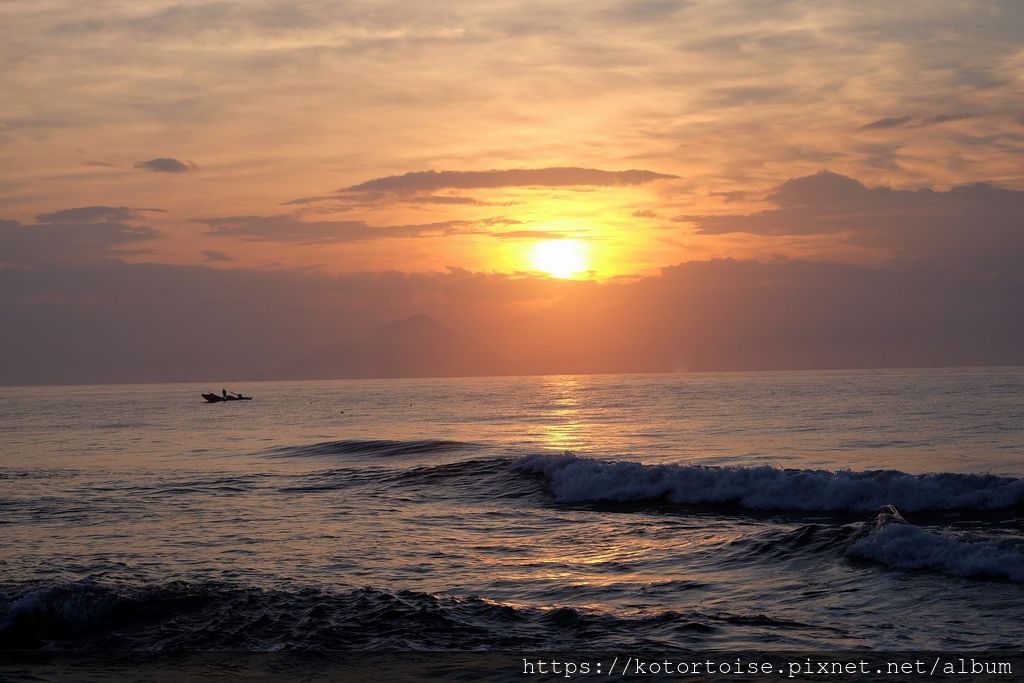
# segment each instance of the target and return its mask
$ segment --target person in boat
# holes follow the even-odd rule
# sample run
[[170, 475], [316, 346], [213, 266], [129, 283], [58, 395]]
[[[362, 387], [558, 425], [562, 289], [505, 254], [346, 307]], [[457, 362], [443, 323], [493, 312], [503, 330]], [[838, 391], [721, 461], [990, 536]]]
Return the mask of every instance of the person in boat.
[[228, 393], [226, 390], [226, 388], [222, 388], [222, 396], [225, 401], [228, 397]]

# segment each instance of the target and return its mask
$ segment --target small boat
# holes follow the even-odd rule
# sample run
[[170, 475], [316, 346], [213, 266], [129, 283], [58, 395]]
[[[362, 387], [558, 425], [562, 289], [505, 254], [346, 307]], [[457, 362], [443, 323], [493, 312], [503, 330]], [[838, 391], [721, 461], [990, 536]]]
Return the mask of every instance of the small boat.
[[205, 393], [201, 394], [206, 401], [211, 403], [244, 400], [252, 400], [252, 396], [245, 396], [238, 394], [224, 396], [224, 395], [210, 392], [212, 393]]

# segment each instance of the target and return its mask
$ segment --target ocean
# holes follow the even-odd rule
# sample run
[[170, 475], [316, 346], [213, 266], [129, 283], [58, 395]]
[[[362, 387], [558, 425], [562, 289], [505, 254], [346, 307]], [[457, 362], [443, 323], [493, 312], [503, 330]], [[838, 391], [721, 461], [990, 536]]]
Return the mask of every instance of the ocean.
[[285, 382], [227, 385], [255, 400], [206, 405], [199, 393], [222, 390], [222, 383], [0, 388], [0, 650], [9, 654], [300, 653], [582, 650], [821, 651], [982, 651], [1019, 648], [1024, 629], [1024, 368], [1010, 368]]

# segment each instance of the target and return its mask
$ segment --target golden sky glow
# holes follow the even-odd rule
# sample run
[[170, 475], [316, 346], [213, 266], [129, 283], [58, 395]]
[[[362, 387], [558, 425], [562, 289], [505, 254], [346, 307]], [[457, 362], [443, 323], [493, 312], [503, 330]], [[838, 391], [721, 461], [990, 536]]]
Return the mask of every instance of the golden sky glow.
[[[0, 84], [7, 95], [0, 104], [0, 194], [9, 220], [30, 221], [37, 213], [93, 205], [161, 209], [144, 217], [162, 238], [128, 259], [234, 267], [314, 267], [330, 272], [388, 269], [429, 272], [450, 267], [511, 273], [535, 269], [533, 250], [548, 240], [578, 240], [587, 245], [589, 271], [597, 278], [644, 274], [686, 259], [826, 256], [855, 263], [878, 262], [892, 254], [819, 236], [747, 237], [702, 234], [677, 216], [749, 213], [769, 207], [765, 195], [784, 180], [828, 169], [873, 185], [944, 188], [980, 180], [1021, 187], [1021, 6], [1002, 2], [868, 4], [861, 3], [627, 2], [481, 3], [213, 1], [47, 2], [0, 3]], [[642, 168], [658, 175], [535, 183], [530, 177], [341, 192], [380, 179], [427, 172], [569, 168], [619, 172]], [[260, 229], [212, 229], [207, 221], [258, 216]], [[340, 234], [359, 221], [368, 226], [359, 236]]]
[[[0, 337], [0, 381], [183, 377], [230, 368], [243, 375], [399, 319], [424, 313], [456, 331], [482, 335], [495, 356], [455, 353], [446, 374], [1009, 363], [1020, 356], [1024, 206], [1024, 3], [1005, 0], [866, 2], [859, 0], [557, 0], [521, 1], [305, 0], [6, 0], [0, 8], [0, 317], [15, 334]], [[248, 336], [246, 348], [211, 349], [189, 326]], [[415, 373], [433, 372], [441, 351]]]

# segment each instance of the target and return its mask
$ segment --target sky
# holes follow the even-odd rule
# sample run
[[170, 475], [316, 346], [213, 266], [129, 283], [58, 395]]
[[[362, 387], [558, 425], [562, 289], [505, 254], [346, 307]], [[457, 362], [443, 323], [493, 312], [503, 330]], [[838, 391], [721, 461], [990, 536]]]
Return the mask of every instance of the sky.
[[15, 384], [258, 377], [395, 320], [422, 314], [506, 360], [488, 372], [612, 372], [1000, 364], [1023, 362], [1024, 304], [1024, 4], [1010, 1], [801, 2], [742, 0], [413, 2], [102, 0], [0, 0], [0, 351], [0, 383]]

